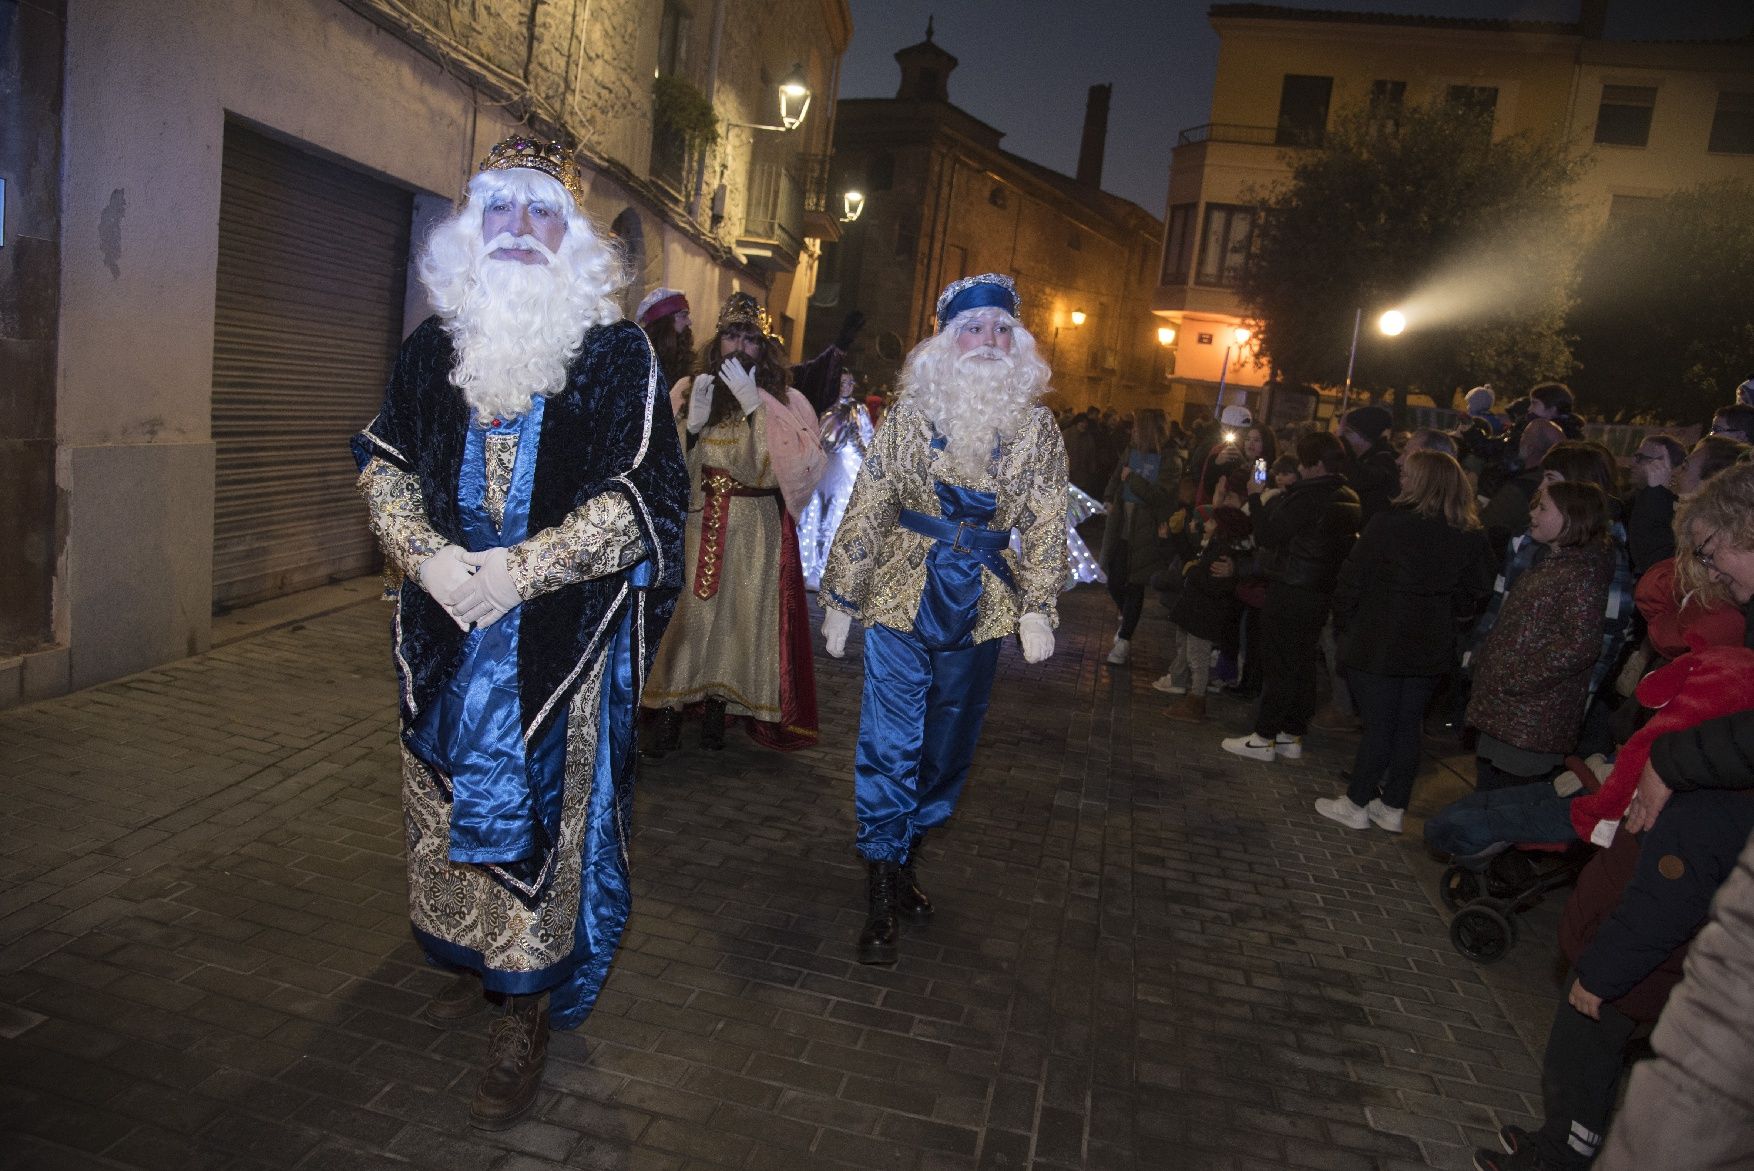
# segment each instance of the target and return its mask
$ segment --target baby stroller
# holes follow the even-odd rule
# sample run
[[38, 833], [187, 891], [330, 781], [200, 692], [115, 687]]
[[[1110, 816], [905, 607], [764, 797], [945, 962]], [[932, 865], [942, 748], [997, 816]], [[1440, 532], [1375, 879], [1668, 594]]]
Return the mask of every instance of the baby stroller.
[[[1569, 843], [1516, 843], [1492, 857], [1482, 872], [1455, 863], [1447, 867], [1440, 879], [1440, 899], [1454, 913], [1449, 931], [1452, 944], [1463, 956], [1480, 963], [1491, 963], [1503, 958], [1516, 943], [1516, 916], [1539, 903], [1545, 894], [1572, 886], [1596, 848], [1589, 843], [1575, 840]], [[1601, 781], [1587, 762], [1569, 757], [1565, 764], [1587, 792], [1595, 792]]]

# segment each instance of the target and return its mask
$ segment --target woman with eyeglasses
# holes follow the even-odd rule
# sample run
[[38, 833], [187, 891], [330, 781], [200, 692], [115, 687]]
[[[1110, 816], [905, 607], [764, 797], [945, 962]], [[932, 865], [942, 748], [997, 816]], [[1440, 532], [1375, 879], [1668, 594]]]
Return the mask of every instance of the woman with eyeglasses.
[[1627, 506], [1627, 539], [1629, 556], [1634, 573], [1641, 576], [1655, 564], [1673, 555], [1675, 548], [1672, 524], [1677, 495], [1669, 484], [1676, 470], [1686, 458], [1686, 449], [1670, 435], [1651, 435], [1644, 440], [1633, 457], [1634, 489]]

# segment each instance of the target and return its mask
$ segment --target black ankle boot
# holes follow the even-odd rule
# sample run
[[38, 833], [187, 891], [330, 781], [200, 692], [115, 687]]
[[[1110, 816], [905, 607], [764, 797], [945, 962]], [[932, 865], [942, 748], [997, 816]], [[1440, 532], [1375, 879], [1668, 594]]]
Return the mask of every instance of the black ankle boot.
[[725, 700], [710, 698], [705, 701], [701, 734], [701, 746], [710, 751], [718, 751], [725, 748], [727, 709]]
[[652, 759], [660, 758], [679, 749], [682, 719], [680, 711], [672, 708], [660, 708], [646, 726], [641, 743], [641, 753]]
[[931, 922], [934, 910], [931, 900], [919, 882], [916, 868], [924, 838], [923, 834], [911, 842], [906, 861], [898, 867], [897, 890], [897, 910], [901, 917], [916, 925]]
[[898, 957], [897, 889], [899, 868], [895, 862], [871, 861], [868, 865], [868, 913], [858, 944], [858, 961], [863, 964], [894, 964]]

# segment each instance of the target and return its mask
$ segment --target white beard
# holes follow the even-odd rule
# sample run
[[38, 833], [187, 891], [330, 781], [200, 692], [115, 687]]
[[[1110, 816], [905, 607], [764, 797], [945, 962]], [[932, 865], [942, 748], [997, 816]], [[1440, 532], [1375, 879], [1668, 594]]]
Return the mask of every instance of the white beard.
[[595, 320], [595, 299], [577, 296], [571, 285], [571, 269], [529, 236], [514, 242], [536, 248], [549, 258], [549, 264], [535, 265], [492, 258], [488, 253], [515, 241], [504, 235], [481, 246], [457, 311], [447, 325], [458, 357], [450, 378], [483, 422], [498, 418], [515, 418], [527, 413], [536, 397], [549, 397], [566, 387], [568, 367], [582, 346], [584, 332]]
[[1020, 380], [1015, 356], [988, 347], [957, 356], [952, 384], [919, 397], [921, 408], [946, 440], [944, 458], [955, 472], [969, 479], [984, 479], [996, 446], [1016, 435], [1035, 396]]

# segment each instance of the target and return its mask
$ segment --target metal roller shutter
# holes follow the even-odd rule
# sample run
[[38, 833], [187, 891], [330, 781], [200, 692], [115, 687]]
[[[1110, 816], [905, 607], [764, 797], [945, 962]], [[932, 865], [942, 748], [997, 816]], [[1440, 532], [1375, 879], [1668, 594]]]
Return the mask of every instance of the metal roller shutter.
[[227, 121], [224, 140], [213, 363], [212, 432], [216, 448], [214, 606], [219, 610], [374, 571], [381, 561], [358, 494], [347, 440], [376, 413], [401, 334], [412, 196], [405, 191]]

